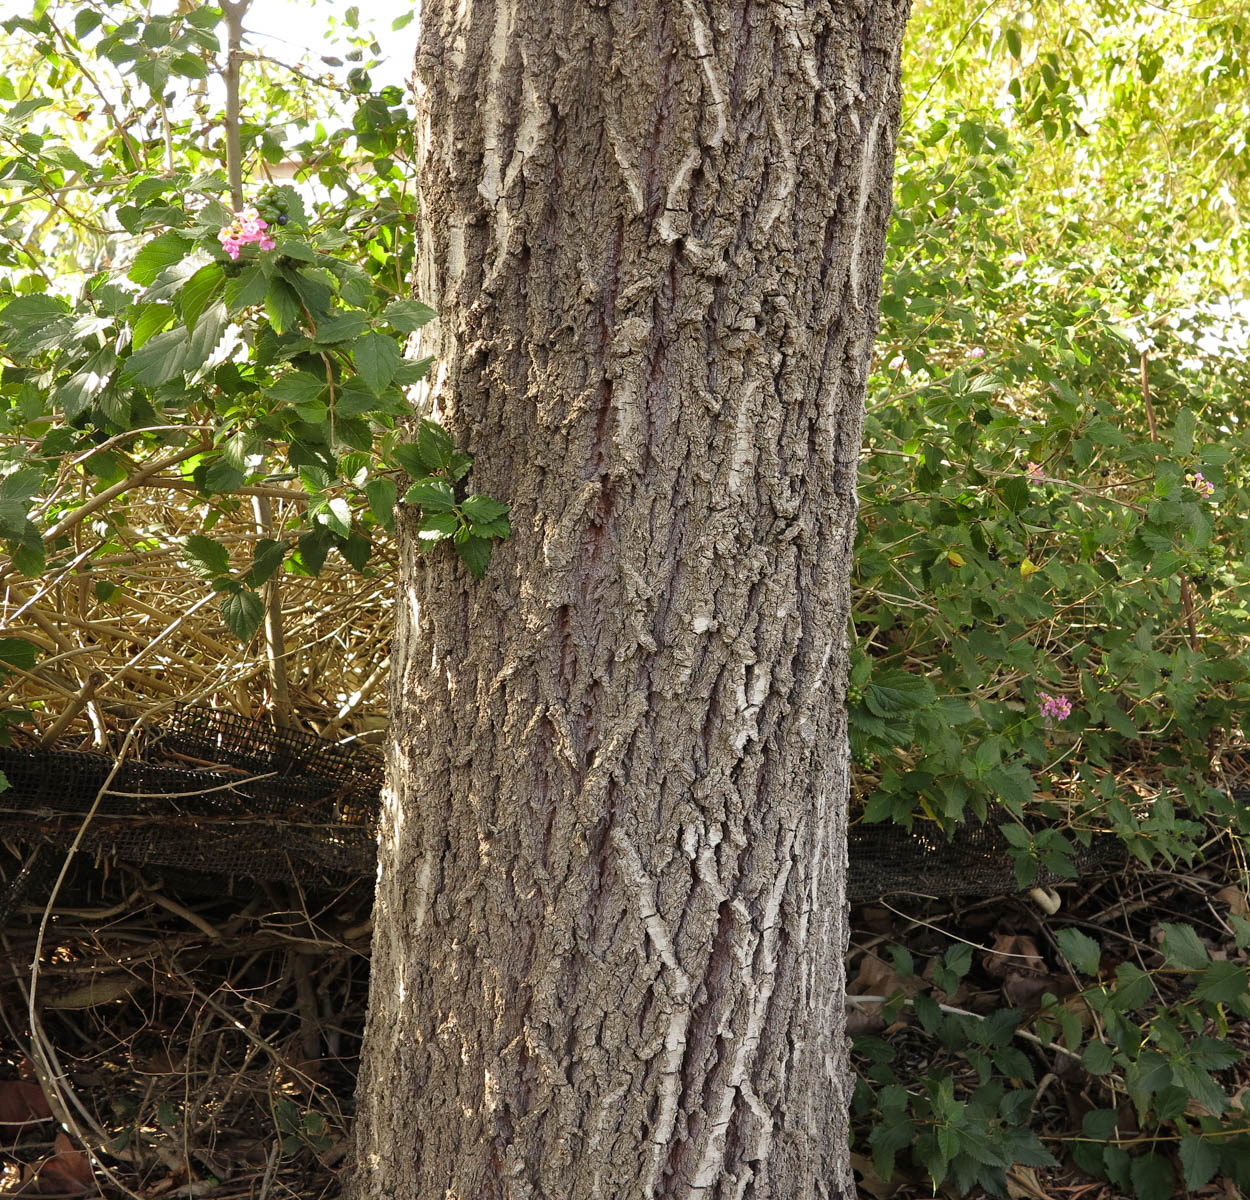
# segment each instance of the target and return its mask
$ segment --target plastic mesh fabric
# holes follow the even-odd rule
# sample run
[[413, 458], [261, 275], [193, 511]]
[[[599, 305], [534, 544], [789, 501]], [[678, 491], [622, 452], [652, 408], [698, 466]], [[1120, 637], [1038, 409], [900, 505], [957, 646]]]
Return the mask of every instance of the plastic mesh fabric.
[[[201, 876], [291, 883], [306, 890], [335, 889], [372, 876], [376, 865], [374, 835], [382, 776], [382, 760], [373, 750], [252, 722], [230, 712], [184, 706], [146, 740], [143, 760], [124, 761], [101, 797], [114, 760], [94, 753], [0, 748], [0, 766], [11, 786], [0, 795], [0, 836], [10, 841], [64, 849], [75, 839], [86, 813], [100, 800], [79, 848], [93, 858], [111, 858], [140, 867], [177, 868]], [[851, 903], [864, 903], [893, 893], [939, 897], [1006, 894], [1020, 890], [1003, 835], [993, 826], [960, 826], [952, 840], [935, 831], [910, 833], [898, 826], [857, 826], [850, 831], [848, 893]], [[1105, 837], [1079, 853], [1077, 866], [1083, 875], [1116, 859], [1121, 849], [1117, 839]], [[0, 899], [17, 890], [11, 873]], [[1037, 883], [1053, 882], [1055, 877], [1044, 871]]]

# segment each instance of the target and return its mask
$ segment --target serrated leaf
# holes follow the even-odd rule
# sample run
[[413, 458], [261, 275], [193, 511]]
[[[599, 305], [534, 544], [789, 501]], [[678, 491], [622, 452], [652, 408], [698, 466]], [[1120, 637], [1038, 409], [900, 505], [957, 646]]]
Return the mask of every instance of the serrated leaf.
[[511, 525], [507, 518], [502, 517], [488, 522], [471, 522], [471, 531], [474, 536], [486, 538], [498, 538], [506, 541], [511, 535]]
[[442, 540], [455, 534], [460, 527], [460, 522], [454, 513], [444, 513], [436, 512], [424, 514], [418, 526], [418, 536], [423, 548], [427, 545]]
[[393, 527], [394, 510], [397, 500], [397, 487], [394, 480], [387, 478], [377, 478], [366, 483], [364, 490], [370, 509], [378, 523], [389, 532]]
[[13, 637], [0, 637], [0, 663], [28, 671], [33, 669], [38, 659], [38, 646], [23, 638]]
[[307, 262], [316, 262], [320, 256], [317, 251], [304, 240], [291, 238], [283, 238], [278, 242], [276, 253], [296, 261]]
[[155, 335], [166, 327], [176, 314], [174, 308], [167, 304], [145, 304], [136, 309], [137, 314], [131, 326], [131, 343], [132, 351], [136, 351]]
[[270, 282], [265, 298], [265, 309], [271, 324], [277, 333], [282, 334], [297, 326], [300, 313], [299, 299], [291, 285], [283, 279], [275, 279]]
[[237, 276], [227, 278], [224, 291], [227, 308], [232, 315], [246, 308], [264, 304], [269, 284], [261, 268], [252, 264]]
[[1179, 457], [1185, 457], [1192, 453], [1194, 444], [1194, 436], [1197, 425], [1197, 416], [1190, 408], [1182, 408], [1177, 416], [1173, 432], [1173, 451]]
[[281, 566], [285, 558], [288, 547], [286, 542], [262, 537], [254, 548], [252, 565], [246, 576], [246, 582], [250, 587], [258, 588], [270, 579]]
[[401, 360], [400, 348], [393, 338], [377, 333], [367, 333], [357, 340], [352, 352], [357, 369], [366, 386], [377, 396], [390, 385]]
[[340, 553], [349, 564], [358, 571], [363, 571], [372, 552], [372, 544], [370, 540], [358, 531], [353, 531], [348, 537], [340, 540], [337, 547]]
[[1100, 1040], [1094, 1040], [1087, 1045], [1082, 1053], [1083, 1064], [1090, 1073], [1096, 1076], [1102, 1076], [1111, 1072], [1115, 1065], [1114, 1055], [1112, 1049]]
[[1179, 1151], [1185, 1185], [1191, 1191], [1197, 1190], [1211, 1181], [1219, 1167], [1219, 1155], [1212, 1144], [1200, 1136], [1187, 1132], [1181, 1136]]
[[184, 322], [189, 330], [193, 330], [200, 316], [224, 288], [225, 274], [220, 264], [212, 262], [200, 268], [186, 283], [179, 298], [180, 308]]
[[317, 344], [333, 344], [354, 339], [364, 333], [368, 326], [360, 313], [348, 312], [336, 314], [318, 323], [314, 340]]
[[886, 718], [917, 709], [930, 706], [936, 698], [936, 692], [929, 679], [898, 669], [877, 670], [865, 690], [864, 699], [867, 706], [876, 716]]
[[202, 534], [195, 534], [188, 537], [183, 544], [184, 552], [197, 572], [207, 578], [227, 575], [230, 569], [228, 549], [225, 545]]
[[348, 502], [342, 497], [334, 497], [327, 504], [321, 515], [321, 519], [328, 528], [346, 538], [351, 533], [351, 511]]
[[399, 299], [387, 306], [383, 313], [383, 319], [394, 328], [403, 332], [412, 332], [422, 327], [437, 316], [435, 310], [420, 301], [409, 299]]
[[266, 396], [280, 404], [300, 405], [309, 403], [318, 399], [327, 386], [325, 378], [308, 372], [297, 371], [287, 373], [274, 382], [265, 392]]
[[404, 360], [400, 363], [392, 382], [400, 386], [407, 386], [419, 382], [427, 377], [434, 360], [430, 355], [417, 360]]
[[440, 424], [428, 418], [424, 418], [420, 421], [416, 445], [419, 458], [427, 470], [433, 472], [441, 470], [449, 465], [455, 452], [454, 441]]
[[181, 235], [171, 230], [164, 233], [145, 245], [138, 253], [128, 273], [128, 278], [143, 286], [150, 286], [164, 270], [181, 262], [194, 248], [193, 243]]
[[1058, 931], [1057, 936], [1059, 947], [1065, 958], [1082, 974], [1092, 977], [1097, 977], [1101, 959], [1101, 948], [1094, 939], [1074, 928], [1066, 928]]
[[1167, 964], [1186, 970], [1204, 970], [1211, 964], [1210, 955], [1191, 926], [1177, 923], [1162, 923], [1161, 951]]
[[492, 540], [471, 536], [465, 540], [454, 543], [456, 552], [466, 565], [473, 577], [479, 579], [483, 577], [489, 564], [493, 547]]
[[221, 609], [223, 620], [227, 628], [241, 641], [247, 641], [254, 635], [260, 624], [263, 617], [264, 607], [261, 597], [254, 591], [242, 589], [223, 596], [221, 603]]
[[169, 381], [182, 372], [190, 342], [189, 334], [185, 328], [179, 327], [154, 336], [125, 360], [121, 373], [124, 380], [147, 387], [156, 387]]
[[455, 497], [450, 485], [444, 481], [427, 477], [416, 481], [407, 491], [404, 498], [406, 503], [420, 506], [424, 513], [439, 513], [452, 511], [455, 507]]
[[53, 405], [72, 421], [83, 413], [107, 386], [118, 360], [111, 346], [106, 346], [97, 351], [71, 375], [60, 379], [51, 397]]
[[461, 504], [461, 510], [470, 521], [475, 523], [485, 523], [493, 521], [505, 515], [509, 510], [510, 506], [485, 495], [471, 495]]

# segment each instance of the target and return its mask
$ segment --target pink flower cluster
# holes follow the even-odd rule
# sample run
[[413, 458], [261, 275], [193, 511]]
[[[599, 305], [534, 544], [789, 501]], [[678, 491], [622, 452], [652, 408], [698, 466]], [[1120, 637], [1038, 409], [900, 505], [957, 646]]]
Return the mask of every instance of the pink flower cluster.
[[969, 350], [968, 355], [969, 359], [977, 360], [985, 357], [986, 351], [984, 347], [980, 346], [974, 346]]
[[1041, 465], [1031, 460], [1026, 463], [1025, 473], [1030, 482], [1039, 484], [1044, 482], [1045, 477], [1043, 469]]
[[1194, 472], [1186, 475], [1186, 480], [1187, 484], [1205, 498], [1210, 498], [1214, 493], [1215, 489], [1213, 484], [1205, 478], [1201, 472]]
[[223, 248], [232, 260], [238, 260], [242, 245], [256, 243], [262, 251], [275, 249], [276, 243], [267, 233], [268, 225], [260, 216], [256, 208], [248, 208], [237, 214], [231, 224], [223, 227], [217, 235]]
[[1064, 696], [1052, 696], [1046, 692], [1038, 691], [1040, 716], [1049, 721], [1061, 722], [1071, 715], [1072, 709], [1071, 702]]

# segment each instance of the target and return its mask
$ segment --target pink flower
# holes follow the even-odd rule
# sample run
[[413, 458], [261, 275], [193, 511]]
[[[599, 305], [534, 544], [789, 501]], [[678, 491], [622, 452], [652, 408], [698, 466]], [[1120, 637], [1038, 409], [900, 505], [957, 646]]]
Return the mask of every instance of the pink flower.
[[1072, 703], [1064, 696], [1052, 696], [1046, 692], [1038, 691], [1039, 714], [1047, 721], [1061, 722], [1069, 717], [1072, 711]]
[[247, 244], [257, 244], [262, 251], [276, 249], [276, 243], [267, 233], [268, 223], [262, 219], [255, 208], [248, 208], [235, 215], [231, 223], [220, 230], [217, 235], [222, 247], [232, 260], [237, 260], [241, 247]]
[[968, 356], [971, 359], [980, 359], [986, 356], [986, 351], [984, 347], [976, 346], [969, 351]]
[[1025, 472], [1026, 476], [1030, 482], [1040, 484], [1044, 482], [1044, 474], [1042, 466], [1031, 460], [1026, 463]]
[[1186, 480], [1187, 484], [1205, 498], [1210, 498], [1214, 493], [1215, 489], [1213, 484], [1205, 478], [1201, 472], [1193, 472], [1186, 475]]
[[906, 360], [902, 354], [897, 354], [889, 361], [888, 365], [891, 370], [899, 371], [904, 369], [906, 365]]
[[1027, 258], [1024, 253], [1017, 251], [1008, 256], [1005, 261], [1008, 266], [1014, 267], [1023, 265]]

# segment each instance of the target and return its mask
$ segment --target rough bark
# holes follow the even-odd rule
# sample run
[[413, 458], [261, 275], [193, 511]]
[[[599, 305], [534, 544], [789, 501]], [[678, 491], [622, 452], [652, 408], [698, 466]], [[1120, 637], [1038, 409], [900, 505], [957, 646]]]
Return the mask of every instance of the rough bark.
[[472, 487], [510, 500], [515, 533], [477, 584], [447, 550], [419, 558], [411, 515], [399, 520], [402, 555], [392, 689], [391, 775], [381, 836], [372, 989], [359, 1096], [358, 1200], [742, 1198], [777, 1200], [855, 1195], [845, 1149], [849, 1084], [843, 1021], [845, 814], [849, 785], [844, 706], [848, 596], [862, 408], [876, 314], [899, 104], [898, 57], [908, 0], [428, 0], [418, 54], [422, 263], [417, 292], [442, 312], [426, 347], [442, 364], [433, 399], [458, 441], [478, 457]]

